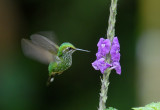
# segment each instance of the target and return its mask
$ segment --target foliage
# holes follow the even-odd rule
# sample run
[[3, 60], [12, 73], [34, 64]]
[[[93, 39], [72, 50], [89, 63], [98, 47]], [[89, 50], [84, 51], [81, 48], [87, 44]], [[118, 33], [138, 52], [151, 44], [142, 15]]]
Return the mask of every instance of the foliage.
[[147, 105], [144, 107], [132, 108], [134, 110], [160, 110], [160, 102], [154, 103], [153, 101], [152, 103]]
[[118, 110], [118, 109], [111, 107], [108, 108], [104, 110]]

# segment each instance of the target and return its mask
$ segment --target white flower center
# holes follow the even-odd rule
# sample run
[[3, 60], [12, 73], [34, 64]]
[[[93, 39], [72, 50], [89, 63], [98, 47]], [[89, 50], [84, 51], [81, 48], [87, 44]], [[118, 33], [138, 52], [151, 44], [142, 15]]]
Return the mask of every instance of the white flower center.
[[101, 44], [101, 47], [104, 48], [105, 46], [105, 44]]
[[116, 54], [117, 53], [120, 51], [116, 50]]

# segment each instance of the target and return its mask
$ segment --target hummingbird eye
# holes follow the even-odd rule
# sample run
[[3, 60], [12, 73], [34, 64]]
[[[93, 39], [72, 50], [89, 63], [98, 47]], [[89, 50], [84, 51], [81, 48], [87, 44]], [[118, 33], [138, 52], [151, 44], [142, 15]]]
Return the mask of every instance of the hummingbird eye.
[[72, 50], [71, 46], [70, 48], [69, 46], [68, 50]]

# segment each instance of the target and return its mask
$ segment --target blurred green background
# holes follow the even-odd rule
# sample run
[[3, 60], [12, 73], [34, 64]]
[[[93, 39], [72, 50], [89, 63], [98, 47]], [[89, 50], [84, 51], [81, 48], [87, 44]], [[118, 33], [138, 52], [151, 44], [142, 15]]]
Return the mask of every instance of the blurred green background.
[[[98, 50], [96, 45], [100, 37], [105, 37], [107, 26], [108, 28], [108, 23], [110, 0], [1, 0], [0, 3], [0, 76], [0, 110], [97, 110], [99, 101], [100, 83], [100, 72], [93, 69], [91, 64], [96, 58], [95, 54]], [[140, 3], [136, 0], [118, 0], [118, 10], [116, 26], [116, 35], [118, 36], [121, 47], [121, 57], [122, 75], [117, 75], [114, 70], [110, 76], [110, 83], [108, 95], [107, 106], [112, 106], [121, 110], [129, 110], [131, 107], [136, 106], [136, 92], [135, 55], [135, 43], [140, 30], [139, 17], [139, 8]], [[20, 42], [22, 38], [29, 38], [30, 35], [40, 31], [54, 31], [59, 41], [59, 45], [64, 42], [70, 42], [79, 48], [90, 50], [92, 53], [75, 52], [73, 55], [73, 63], [72, 67], [59, 76], [58, 75], [50, 87], [46, 87], [46, 81], [48, 77], [48, 65], [44, 65], [38, 62], [24, 56], [21, 49], [21, 44]]]

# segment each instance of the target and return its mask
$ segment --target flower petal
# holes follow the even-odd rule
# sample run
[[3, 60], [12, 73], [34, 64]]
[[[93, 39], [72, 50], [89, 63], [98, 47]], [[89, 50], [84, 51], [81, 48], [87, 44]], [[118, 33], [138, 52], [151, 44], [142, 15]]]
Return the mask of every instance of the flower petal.
[[98, 66], [102, 74], [103, 74], [106, 69], [111, 66], [111, 65], [106, 62], [104, 58], [102, 58], [98, 60], [99, 62]]
[[119, 46], [120, 49], [120, 45], [119, 42], [118, 37], [114, 37], [113, 40], [112, 45], [116, 45], [115, 44]]
[[97, 60], [93, 62], [92, 65], [95, 70], [99, 70], [98, 65], [98, 61]]
[[113, 65], [114, 68], [115, 66], [116, 73], [120, 75], [121, 73], [121, 67], [119, 62], [114, 62]]
[[98, 52], [99, 52], [103, 55], [101, 56], [106, 56], [106, 54], [108, 54], [110, 50], [111, 43], [109, 39], [105, 39], [101, 38], [100, 39], [97, 45], [98, 47]]
[[120, 51], [119, 45], [115, 44], [113, 45], [112, 45], [110, 53], [111, 54], [111, 58], [112, 62], [119, 61], [120, 59], [120, 55], [119, 51]]

